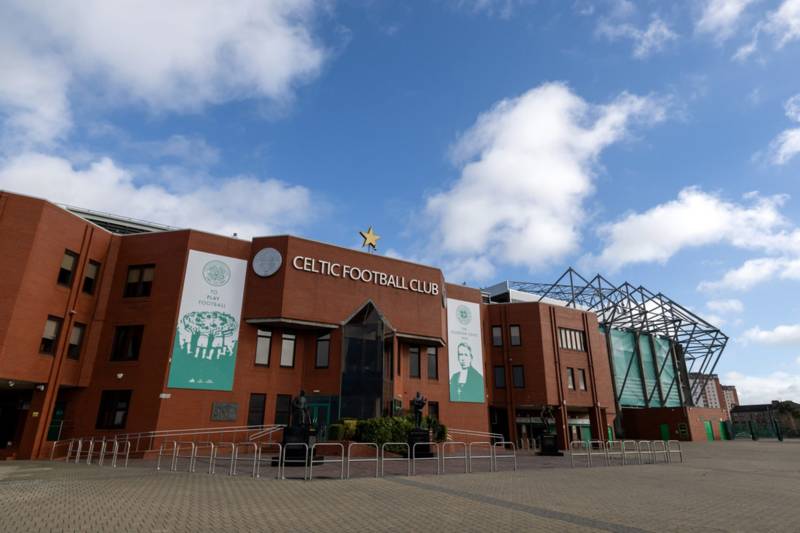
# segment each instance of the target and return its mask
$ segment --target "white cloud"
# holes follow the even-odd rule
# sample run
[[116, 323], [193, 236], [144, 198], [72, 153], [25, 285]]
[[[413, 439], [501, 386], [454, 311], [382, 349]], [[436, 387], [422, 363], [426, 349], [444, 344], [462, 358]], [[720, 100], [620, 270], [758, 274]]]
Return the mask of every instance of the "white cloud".
[[[800, 128], [783, 130], [770, 144], [769, 151], [770, 159], [773, 164], [780, 165], [785, 164], [800, 152]], [[787, 100], [784, 107], [786, 116], [790, 119], [794, 121], [800, 122], [800, 94], [797, 94]]]
[[633, 56], [638, 59], [645, 59], [654, 53], [662, 50], [669, 41], [677, 40], [677, 34], [672, 31], [663, 20], [655, 15], [646, 29], [640, 29], [629, 23], [614, 22], [607, 19], [601, 20], [597, 28], [597, 33], [613, 41], [621, 39], [631, 39], [634, 45]]
[[719, 300], [711, 300], [706, 303], [707, 308], [717, 313], [726, 314], [733, 314], [742, 313], [744, 309], [743, 303], [737, 299], [721, 299]]
[[764, 330], [757, 326], [744, 332], [743, 337], [744, 340], [761, 344], [784, 346], [795, 346], [800, 347], [800, 323], [793, 325], [780, 325], [771, 330]]
[[745, 60], [754, 54], [759, 47], [760, 35], [765, 34], [773, 39], [775, 49], [779, 50], [792, 41], [800, 39], [800, 0], [783, 0], [777, 9], [767, 13], [763, 19], [754, 26], [750, 42], [740, 47], [734, 56], [735, 60]]
[[800, 364], [800, 356], [798, 356], [795, 361], [799, 366]]
[[516, 98], [503, 100], [478, 118], [475, 124], [463, 134], [453, 148], [454, 161], [461, 167], [461, 176], [450, 188], [428, 198], [426, 209], [434, 228], [433, 248], [474, 273], [457, 272], [463, 279], [480, 279], [492, 272], [492, 258], [532, 268], [558, 260], [577, 249], [580, 225], [585, 219], [583, 200], [593, 192], [593, 180], [598, 158], [605, 148], [625, 138], [633, 121], [655, 122], [665, 119], [665, 109], [657, 99], [624, 93], [607, 105], [590, 105], [561, 83], [548, 83], [533, 89]]
[[185, 192], [171, 191], [160, 185], [137, 183], [131, 171], [117, 165], [110, 158], [100, 158], [81, 168], [76, 167], [67, 159], [30, 152], [6, 161], [0, 167], [0, 188], [11, 191], [45, 198], [52, 201], [103, 211], [178, 227], [198, 229], [225, 235], [237, 233], [242, 237], [273, 234], [296, 228], [307, 222], [314, 212], [310, 191], [300, 186], [291, 186], [274, 179], [260, 180], [251, 176], [238, 176], [195, 187]]
[[769, 403], [774, 400], [785, 400], [800, 401], [800, 375], [783, 372], [775, 372], [765, 376], [750, 376], [737, 372], [730, 372], [724, 375], [725, 384], [735, 384], [741, 403], [746, 404], [758, 404]]
[[746, 195], [747, 204], [733, 203], [691, 186], [679, 192], [677, 199], [661, 204], [641, 213], [631, 213], [616, 222], [601, 225], [598, 231], [605, 245], [597, 260], [602, 266], [614, 270], [631, 263], [654, 262], [664, 263], [681, 249], [724, 242], [740, 248], [775, 249], [795, 240], [800, 246], [800, 233], [789, 234], [779, 231], [788, 224], [778, 209], [786, 199], [782, 196], [761, 197], [754, 193]]
[[0, 78], [0, 111], [9, 117], [8, 135], [22, 128], [33, 142], [47, 142], [62, 136], [71, 123], [67, 95], [71, 89], [93, 87], [98, 96], [113, 95], [114, 101], [129, 100], [140, 102], [157, 111], [185, 111], [233, 99], [256, 97], [276, 102], [288, 101], [296, 84], [318, 73], [326, 52], [314, 39], [310, 28], [317, 9], [313, 0], [233, 0], [225, 2], [197, 2], [186, 0], [166, 4], [156, 0], [109, 2], [102, 0], [64, 0], [57, 2], [38, 0], [12, 0], [0, 6], [0, 64], [3, 74]]
[[705, 4], [704, 8], [700, 17], [696, 23], [695, 28], [698, 33], [711, 34], [716, 40], [723, 41], [730, 37], [736, 29], [741, 16], [747, 7], [755, 1], [753, 0], [708, 0]]

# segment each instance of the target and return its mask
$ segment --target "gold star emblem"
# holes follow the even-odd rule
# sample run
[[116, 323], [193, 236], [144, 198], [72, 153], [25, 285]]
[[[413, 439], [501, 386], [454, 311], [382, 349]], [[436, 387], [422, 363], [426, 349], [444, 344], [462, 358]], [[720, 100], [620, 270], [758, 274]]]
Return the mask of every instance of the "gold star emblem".
[[370, 226], [366, 232], [362, 231], [359, 232], [363, 239], [362, 247], [366, 247], [375, 250], [377, 247], [377, 241], [381, 237], [374, 233], [372, 226]]

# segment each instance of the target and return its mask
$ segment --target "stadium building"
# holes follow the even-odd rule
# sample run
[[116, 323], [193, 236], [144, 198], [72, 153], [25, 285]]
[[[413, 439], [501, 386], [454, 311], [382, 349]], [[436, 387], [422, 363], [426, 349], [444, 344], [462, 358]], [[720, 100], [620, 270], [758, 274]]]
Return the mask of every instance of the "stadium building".
[[555, 285], [504, 283], [482, 290], [448, 283], [437, 268], [290, 236], [257, 237], [250, 241], [187, 229], [178, 229], [56, 204], [0, 191], [0, 436], [0, 457], [38, 457], [49, 453], [52, 441], [73, 437], [187, 429], [278, 425], [288, 423], [291, 397], [305, 389], [313, 421], [321, 430], [341, 418], [368, 418], [406, 412], [417, 391], [429, 399], [425, 413], [440, 420], [460, 440], [482, 438], [492, 431], [527, 447], [544, 431], [556, 431], [562, 450], [572, 440], [630, 437], [696, 439], [719, 435], [720, 410], [694, 408], [692, 399], [706, 383], [688, 380], [689, 372], [711, 373], [727, 340], [723, 334], [666, 297], [626, 284], [617, 288], [598, 276], [589, 283], [570, 270]]

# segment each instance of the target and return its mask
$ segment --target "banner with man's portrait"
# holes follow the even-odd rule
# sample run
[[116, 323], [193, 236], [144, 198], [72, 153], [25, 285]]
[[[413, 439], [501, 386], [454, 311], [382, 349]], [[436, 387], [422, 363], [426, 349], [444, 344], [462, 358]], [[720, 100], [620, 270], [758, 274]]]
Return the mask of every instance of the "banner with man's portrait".
[[484, 382], [481, 325], [479, 304], [448, 298], [447, 303], [449, 381], [450, 385], [450, 402], [466, 402], [483, 403], [485, 399], [485, 387]]

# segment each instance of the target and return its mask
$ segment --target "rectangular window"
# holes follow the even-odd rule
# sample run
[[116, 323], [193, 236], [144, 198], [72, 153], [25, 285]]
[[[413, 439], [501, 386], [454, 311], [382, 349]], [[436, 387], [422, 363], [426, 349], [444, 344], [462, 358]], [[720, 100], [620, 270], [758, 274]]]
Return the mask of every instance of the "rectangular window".
[[419, 347], [409, 347], [409, 376], [412, 378], [420, 378], [420, 351]]
[[587, 390], [586, 384], [585, 371], [584, 369], [578, 369], [578, 385], [580, 390]]
[[136, 265], [134, 266], [129, 266], [124, 294], [124, 297], [150, 297], [155, 267], [154, 265]]
[[101, 264], [98, 262], [90, 260], [87, 265], [85, 270], [83, 283], [82, 287], [82, 291], [87, 294], [93, 294], [96, 286]]
[[276, 404], [275, 424], [284, 425], [288, 425], [290, 421], [290, 418], [292, 395], [277, 395]]
[[281, 354], [280, 367], [294, 367], [295, 357], [295, 352], [296, 336], [293, 334], [288, 334], [284, 333], [282, 337]]
[[74, 323], [70, 336], [67, 352], [67, 357], [71, 359], [78, 360], [80, 356], [84, 336], [86, 327], [84, 324]]
[[260, 426], [264, 424], [264, 418], [266, 402], [266, 394], [260, 393], [253, 393], [250, 395], [247, 424], [249, 426]]
[[62, 323], [62, 319], [54, 316], [48, 316], [45, 325], [44, 330], [40, 344], [39, 352], [45, 354], [52, 354], [54, 353], [59, 336]]
[[130, 407], [131, 390], [102, 390], [96, 426], [97, 429], [121, 429], [125, 427], [127, 415]]
[[256, 365], [269, 366], [270, 359], [271, 339], [272, 336], [270, 331], [262, 330], [258, 329], [257, 334], [256, 354], [255, 363]]
[[521, 339], [520, 326], [516, 325], [512, 325], [509, 327], [510, 337], [510, 342], [511, 346], [521, 346]]
[[585, 339], [583, 331], [564, 328], [559, 328], [559, 348], [582, 352], [586, 351], [585, 346]]
[[505, 388], [505, 371], [503, 366], [494, 366], [494, 377], [495, 387], [501, 389]]
[[567, 368], [567, 373], [568, 389], [571, 390], [575, 390], [575, 383], [574, 372], [573, 368]]
[[329, 366], [330, 333], [317, 338], [316, 353], [316, 360], [315, 364], [316, 368], [328, 368]]
[[427, 350], [428, 374], [428, 379], [438, 379], [438, 351], [436, 347], [428, 347]]
[[521, 364], [512, 366], [512, 370], [513, 384], [515, 388], [524, 388], [525, 386], [524, 372], [524, 368]]
[[439, 419], [439, 403], [431, 400], [428, 404], [428, 415], [429, 417], [438, 421]]
[[138, 360], [143, 336], [143, 325], [126, 325], [116, 327], [112, 346], [111, 361], [131, 361]]
[[59, 269], [57, 280], [58, 284], [69, 287], [72, 283], [79, 256], [74, 252], [67, 250], [66, 249]]
[[499, 326], [492, 326], [492, 345], [498, 347], [503, 345], [502, 338], [502, 328]]

